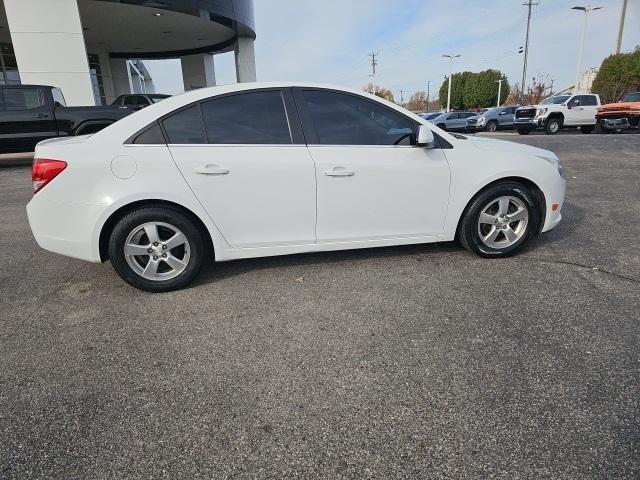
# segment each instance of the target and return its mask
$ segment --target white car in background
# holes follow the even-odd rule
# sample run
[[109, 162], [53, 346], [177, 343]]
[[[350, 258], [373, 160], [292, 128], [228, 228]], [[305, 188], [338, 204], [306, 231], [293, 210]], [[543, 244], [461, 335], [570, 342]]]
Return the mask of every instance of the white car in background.
[[514, 143], [449, 134], [399, 106], [363, 92], [314, 84], [243, 84], [195, 90], [152, 105], [91, 136], [45, 141], [37, 145], [32, 175], [35, 195], [26, 207], [34, 236], [43, 249], [96, 263], [110, 260], [117, 273], [130, 284], [147, 291], [170, 291], [188, 285], [210, 258], [217, 261], [308, 252], [459, 240], [467, 248], [484, 257], [504, 257], [517, 251], [534, 235], [553, 229], [560, 221], [565, 188], [558, 159], [552, 152]]

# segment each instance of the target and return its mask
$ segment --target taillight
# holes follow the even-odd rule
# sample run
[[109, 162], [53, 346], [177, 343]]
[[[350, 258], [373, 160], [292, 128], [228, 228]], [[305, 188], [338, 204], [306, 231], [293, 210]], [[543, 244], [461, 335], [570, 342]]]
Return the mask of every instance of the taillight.
[[34, 193], [36, 193], [52, 180], [67, 167], [67, 163], [61, 160], [45, 159], [40, 159], [36, 158], [33, 163], [32, 170], [32, 181]]

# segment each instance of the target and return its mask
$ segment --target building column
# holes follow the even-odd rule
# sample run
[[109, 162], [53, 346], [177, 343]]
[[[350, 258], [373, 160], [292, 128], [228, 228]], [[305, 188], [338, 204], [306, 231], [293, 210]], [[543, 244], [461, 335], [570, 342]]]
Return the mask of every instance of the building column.
[[113, 77], [111, 69], [111, 60], [108, 52], [98, 50], [97, 53], [99, 59], [102, 81], [107, 105], [111, 104], [116, 98]]
[[256, 71], [254, 47], [254, 39], [241, 37], [237, 41], [235, 48], [235, 58], [237, 82], [256, 82]]
[[112, 58], [110, 62], [111, 78], [113, 84], [114, 98], [124, 94], [132, 93], [131, 81], [128, 69], [127, 59], [119, 58]]
[[217, 85], [216, 84], [214, 58], [212, 54], [199, 54], [181, 57], [181, 65], [185, 92], [200, 88], [208, 87]]
[[4, 5], [14, 50], [22, 83], [53, 85], [61, 89], [68, 104], [74, 106], [95, 105], [88, 64], [87, 55], [77, 0], [4, 0]]

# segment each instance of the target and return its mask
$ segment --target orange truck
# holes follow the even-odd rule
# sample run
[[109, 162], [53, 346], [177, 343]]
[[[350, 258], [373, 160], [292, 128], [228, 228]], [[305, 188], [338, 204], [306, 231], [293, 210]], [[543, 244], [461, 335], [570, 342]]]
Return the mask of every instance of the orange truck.
[[603, 133], [608, 133], [621, 130], [634, 129], [640, 132], [640, 92], [634, 92], [626, 95], [620, 102], [616, 103], [605, 104], [598, 108], [596, 116], [597, 130]]

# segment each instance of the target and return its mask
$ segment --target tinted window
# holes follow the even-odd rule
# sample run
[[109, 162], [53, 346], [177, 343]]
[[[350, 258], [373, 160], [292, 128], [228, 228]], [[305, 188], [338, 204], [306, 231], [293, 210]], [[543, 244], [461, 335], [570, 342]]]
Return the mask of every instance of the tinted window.
[[159, 124], [155, 123], [137, 136], [133, 142], [135, 144], [145, 144], [149, 145], [166, 144], [165, 139]]
[[580, 105], [583, 106], [596, 106], [597, 104], [596, 97], [592, 95], [584, 95], [579, 97], [580, 99]]
[[202, 120], [199, 107], [196, 105], [177, 112], [166, 119], [162, 122], [168, 138], [168, 143], [173, 144], [201, 144], [206, 143], [202, 124]]
[[44, 106], [44, 98], [39, 88], [4, 88], [4, 97], [6, 109], [15, 111], [33, 109]]
[[291, 144], [291, 138], [286, 114], [282, 96], [280, 91], [259, 91], [227, 96], [213, 99], [202, 104], [202, 110], [208, 142], [214, 144]]
[[319, 144], [340, 145], [410, 145], [416, 142], [414, 133], [415, 127], [414, 122], [400, 114], [388, 109], [374, 101], [352, 95], [334, 92], [308, 90], [304, 92], [305, 100], [318, 137]]

